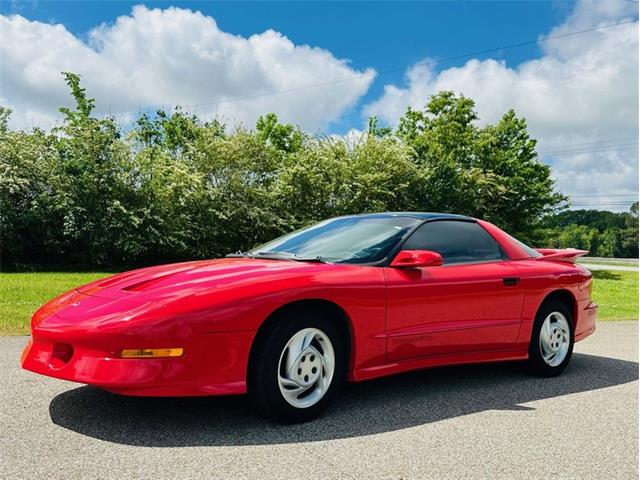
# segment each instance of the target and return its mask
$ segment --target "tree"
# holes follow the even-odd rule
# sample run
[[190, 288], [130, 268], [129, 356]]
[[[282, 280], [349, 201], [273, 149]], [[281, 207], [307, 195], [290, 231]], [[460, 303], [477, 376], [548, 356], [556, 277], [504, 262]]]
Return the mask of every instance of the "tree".
[[[508, 111], [498, 123], [479, 128], [472, 100], [445, 92], [433, 96], [423, 110], [407, 110], [395, 131], [379, 125], [376, 118], [370, 119], [367, 133], [357, 142], [335, 137], [314, 137], [303, 133], [297, 126], [280, 122], [274, 113], [259, 117], [254, 129], [239, 127], [232, 130], [217, 120], [206, 122], [180, 109], [141, 116], [126, 135], [111, 118], [99, 119], [94, 116], [95, 100], [87, 95], [77, 74], [64, 73], [76, 107], [61, 109], [65, 122], [52, 132], [10, 130], [8, 122], [9, 111], [0, 107], [0, 194], [4, 260], [13, 265], [40, 263], [63, 265], [81, 264], [111, 268], [219, 256], [239, 249], [245, 250], [284, 233], [328, 217], [366, 212], [412, 210], [459, 212], [487, 219], [528, 241], [540, 227], [543, 216], [562, 206], [563, 197], [554, 192], [548, 167], [536, 160], [535, 143], [528, 135], [525, 121]], [[589, 229], [562, 241], [577, 246], [594, 242]]]
[[6, 134], [8, 130], [8, 122], [12, 112], [12, 110], [8, 108], [0, 106], [0, 134]]
[[298, 128], [290, 124], [280, 124], [277, 117], [274, 113], [270, 113], [259, 117], [256, 124], [256, 131], [258, 139], [266, 144], [268, 144], [283, 152], [290, 153], [300, 150], [304, 136]]
[[638, 217], [638, 203], [636, 200], [632, 205], [626, 219], [626, 228], [621, 233], [621, 255], [628, 258], [638, 258], [639, 252], [639, 246], [638, 242], [639, 238]]
[[412, 148], [414, 161], [418, 166], [421, 184], [413, 196], [417, 209], [463, 213], [484, 218], [526, 239], [530, 237], [546, 215], [559, 209], [567, 198], [555, 192], [549, 167], [538, 160], [534, 141], [529, 137], [525, 120], [516, 117], [513, 111], [507, 112], [498, 123], [480, 128], [475, 123], [478, 118], [471, 99], [448, 92], [442, 92], [433, 96], [422, 111], [409, 109], [401, 119], [396, 133], [405, 144]]
[[[537, 232], [538, 244], [546, 247], [557, 248], [561, 242], [563, 247], [575, 247], [575, 238], [568, 240], [576, 231], [585, 231], [590, 228], [590, 254], [609, 257], [616, 256], [627, 258], [638, 258], [638, 202], [635, 202], [630, 208], [629, 212], [616, 212], [592, 210], [573, 210], [562, 212], [548, 217], [546, 223], [550, 226]], [[565, 242], [558, 241], [561, 237]]]
[[369, 117], [368, 122], [367, 134], [370, 136], [380, 137], [380, 138], [388, 136], [392, 134], [393, 132], [392, 128], [388, 127], [380, 127], [377, 116]]
[[0, 109], [0, 124], [4, 125], [0, 129], [0, 232], [1, 238], [0, 251], [2, 264], [15, 264], [41, 261], [57, 252], [61, 239], [61, 219], [56, 210], [56, 199], [52, 186], [56, 181], [56, 166], [57, 156], [55, 136], [47, 134], [41, 130], [36, 130], [31, 133], [10, 131], [6, 127], [11, 111], [7, 109]]
[[585, 225], [571, 225], [560, 230], [558, 238], [558, 248], [574, 248], [587, 250], [593, 253], [596, 253], [598, 233], [596, 229], [591, 229]]
[[598, 249], [598, 256], [605, 257], [618, 257], [621, 249], [621, 242], [619, 232], [619, 230], [613, 229], [607, 229], [601, 236], [600, 241], [600, 245]]
[[602, 233], [609, 228], [624, 228], [629, 214], [598, 210], [570, 210], [564, 211], [550, 217], [547, 223], [551, 226], [565, 227], [572, 224], [585, 225], [595, 228]]
[[119, 131], [113, 119], [99, 120], [91, 116], [95, 103], [94, 99], [87, 98], [85, 89], [80, 86], [80, 77], [74, 73], [63, 72], [76, 103], [75, 109], [60, 108], [65, 117], [63, 125], [55, 130], [59, 137], [55, 144], [58, 155], [52, 184], [55, 198], [56, 216], [62, 219], [61, 232], [62, 245], [59, 253], [73, 261], [85, 261], [82, 257], [89, 256], [94, 263], [106, 265], [123, 262], [124, 258], [114, 248], [125, 231], [124, 224], [134, 222], [130, 217], [129, 194], [127, 182], [130, 153], [121, 139]]
[[637, 201], [632, 204], [630, 208], [629, 213], [626, 217], [626, 226], [629, 228], [636, 229], [637, 231], [639, 224], [639, 202]]

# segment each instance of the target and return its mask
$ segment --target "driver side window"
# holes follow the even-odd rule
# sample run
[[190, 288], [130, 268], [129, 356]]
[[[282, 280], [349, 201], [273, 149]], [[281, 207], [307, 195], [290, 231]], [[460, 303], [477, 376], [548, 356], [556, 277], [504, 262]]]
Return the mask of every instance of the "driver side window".
[[503, 258], [502, 251], [496, 242], [481, 226], [474, 222], [442, 220], [438, 221], [427, 222], [415, 231], [402, 247], [405, 250], [429, 250], [437, 252], [444, 258], [444, 264], [453, 264], [470, 263], [499, 260]]

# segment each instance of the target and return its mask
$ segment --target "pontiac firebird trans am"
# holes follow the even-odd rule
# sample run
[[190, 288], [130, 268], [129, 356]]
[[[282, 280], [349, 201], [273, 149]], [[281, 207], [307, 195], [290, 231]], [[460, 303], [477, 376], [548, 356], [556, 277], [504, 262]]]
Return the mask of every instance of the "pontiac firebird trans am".
[[284, 236], [249, 251], [214, 260], [188, 262], [134, 270], [97, 281], [67, 292], [40, 308], [32, 318], [32, 336], [20, 359], [25, 370], [95, 386], [119, 394], [143, 396], [194, 396], [248, 393], [261, 414], [283, 422], [305, 421], [320, 414], [344, 379], [354, 382], [410, 370], [454, 364], [523, 360], [533, 374], [547, 377], [561, 374], [570, 360], [574, 344], [594, 332], [597, 307], [591, 299], [592, 275], [574, 261], [584, 250], [531, 249], [488, 222], [458, 215], [431, 213], [385, 213], [337, 217]]

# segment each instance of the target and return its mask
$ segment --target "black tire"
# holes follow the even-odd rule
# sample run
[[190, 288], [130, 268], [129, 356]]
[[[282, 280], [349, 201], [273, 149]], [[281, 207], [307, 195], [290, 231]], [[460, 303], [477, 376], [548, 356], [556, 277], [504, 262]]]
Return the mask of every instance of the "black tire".
[[[248, 373], [248, 393], [251, 401], [260, 415], [282, 423], [296, 423], [308, 421], [320, 415], [328, 405], [345, 376], [346, 363], [345, 358], [345, 342], [334, 322], [325, 312], [308, 309], [298, 308], [289, 310], [275, 319], [260, 333], [253, 350]], [[297, 333], [306, 328], [314, 328], [320, 330], [331, 342], [335, 358], [335, 367], [333, 377], [323, 396], [313, 405], [303, 408], [295, 407], [286, 400], [280, 390], [278, 376], [281, 355], [290, 339]]]
[[[529, 349], [528, 369], [531, 374], [542, 377], [552, 377], [560, 375], [565, 369], [569, 363], [571, 358], [574, 346], [574, 319], [572, 313], [563, 302], [551, 300], [542, 304], [537, 313], [532, 330], [531, 339]], [[557, 365], [551, 365], [544, 359], [540, 339], [543, 325], [547, 317], [555, 312], [565, 317], [568, 323], [569, 329], [569, 338], [568, 349], [563, 361]]]

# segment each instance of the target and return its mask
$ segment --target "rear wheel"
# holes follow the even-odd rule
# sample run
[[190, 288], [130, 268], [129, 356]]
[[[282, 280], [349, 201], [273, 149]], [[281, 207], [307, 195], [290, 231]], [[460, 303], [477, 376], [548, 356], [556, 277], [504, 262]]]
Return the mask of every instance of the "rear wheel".
[[318, 416], [326, 407], [344, 376], [344, 348], [343, 341], [331, 320], [315, 313], [300, 310], [290, 312], [261, 334], [252, 357], [248, 386], [249, 394], [255, 406], [262, 415], [280, 422], [291, 423], [306, 421]]
[[571, 358], [574, 344], [573, 316], [567, 307], [562, 302], [552, 301], [542, 305], [537, 314], [534, 324], [529, 350], [529, 368], [532, 373], [539, 376], [548, 377], [559, 375], [567, 366]]

